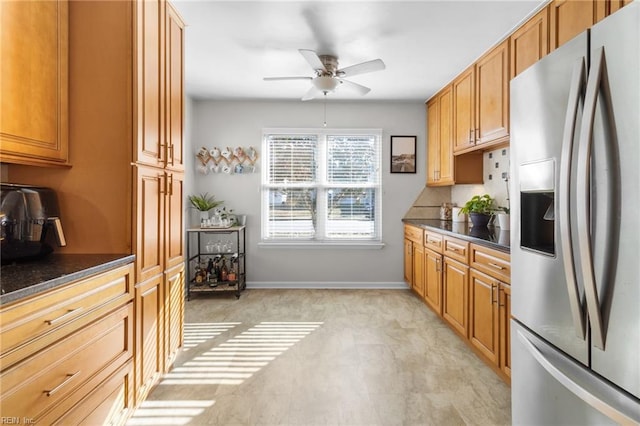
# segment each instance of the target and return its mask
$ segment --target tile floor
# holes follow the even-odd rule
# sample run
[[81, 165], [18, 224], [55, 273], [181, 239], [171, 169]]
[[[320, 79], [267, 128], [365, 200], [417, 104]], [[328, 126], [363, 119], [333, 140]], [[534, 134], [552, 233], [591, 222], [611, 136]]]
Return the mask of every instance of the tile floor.
[[185, 323], [185, 346], [177, 358], [172, 371], [164, 377], [129, 421], [129, 425], [418, 425], [497, 425], [510, 423], [510, 390], [457, 336], [410, 291], [398, 290], [246, 290], [238, 301], [233, 295], [197, 296], [186, 302]]

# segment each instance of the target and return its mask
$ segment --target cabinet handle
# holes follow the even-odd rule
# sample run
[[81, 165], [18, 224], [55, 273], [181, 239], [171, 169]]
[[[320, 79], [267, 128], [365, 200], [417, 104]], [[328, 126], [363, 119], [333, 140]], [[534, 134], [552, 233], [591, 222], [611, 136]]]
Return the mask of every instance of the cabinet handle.
[[475, 131], [475, 138], [474, 142], [477, 143], [479, 139], [479, 133], [480, 135], [479, 128], [476, 128]]
[[173, 174], [168, 174], [167, 178], [168, 182], [168, 194], [169, 196], [173, 195]]
[[491, 262], [488, 262], [488, 265], [496, 269], [500, 270], [504, 270], [505, 268], [501, 266]]
[[441, 265], [441, 261], [440, 259], [436, 259], [436, 272], [440, 272], [442, 270]]
[[497, 298], [494, 302], [494, 290], [496, 286], [493, 282], [491, 285], [490, 296], [490, 304], [498, 303]]
[[440, 246], [440, 240], [436, 240], [428, 238], [427, 241], [428, 243], [438, 245], [436, 246]]
[[166, 195], [167, 191], [166, 184], [166, 174], [164, 173], [160, 173], [158, 174], [159, 186], [159, 193], [162, 195]]
[[500, 286], [498, 290], [498, 306], [500, 307], [504, 307], [505, 305], [504, 299], [505, 299], [504, 295], [505, 295], [504, 291], [501, 286]]
[[455, 253], [461, 252], [461, 250], [455, 247], [449, 246], [447, 249], [450, 251], [457, 252]]
[[474, 142], [473, 137], [474, 139], [474, 133], [473, 129], [470, 129], [469, 133], [469, 137], [468, 142], [469, 144], [473, 144]]
[[174, 145], [173, 143], [168, 145], [168, 152], [169, 150], [168, 160], [173, 167], [174, 163]]
[[50, 390], [44, 390], [43, 393], [45, 393], [47, 397], [51, 396], [65, 386], [75, 378], [80, 372], [81, 371], [77, 371], [77, 372], [69, 374], [67, 374], [65, 380], [52, 389]]
[[45, 322], [49, 325], [53, 325], [57, 323], [66, 319], [74, 314], [79, 312], [83, 310], [83, 306], [77, 308], [69, 310], [64, 314], [54, 319], [50, 320], [45, 320]]

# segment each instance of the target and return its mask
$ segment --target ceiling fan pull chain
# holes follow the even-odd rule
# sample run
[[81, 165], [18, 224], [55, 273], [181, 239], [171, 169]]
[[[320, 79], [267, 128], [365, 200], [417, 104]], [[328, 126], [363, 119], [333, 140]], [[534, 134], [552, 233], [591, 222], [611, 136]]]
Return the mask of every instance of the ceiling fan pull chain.
[[328, 93], [324, 92], [324, 127], [327, 127], [326, 112], [326, 104], [327, 94]]

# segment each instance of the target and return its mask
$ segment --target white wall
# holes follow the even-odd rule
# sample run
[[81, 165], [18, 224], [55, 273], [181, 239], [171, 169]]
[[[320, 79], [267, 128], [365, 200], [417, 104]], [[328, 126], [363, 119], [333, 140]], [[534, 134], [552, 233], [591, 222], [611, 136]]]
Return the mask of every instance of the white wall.
[[[391, 102], [329, 102], [327, 104], [327, 128], [379, 128], [383, 129], [382, 170], [383, 189], [382, 196], [382, 224], [384, 249], [287, 249], [258, 247], [260, 236], [260, 173], [228, 175], [220, 173], [205, 175], [196, 172], [193, 180], [189, 179], [191, 171], [187, 171], [186, 194], [206, 192], [225, 202], [226, 207], [247, 215], [247, 280], [250, 287], [403, 287], [403, 229], [401, 219], [425, 186], [426, 147], [425, 142], [425, 107], [423, 103]], [[312, 128], [322, 127], [324, 118], [322, 101], [303, 102], [295, 101], [209, 101], [193, 100], [187, 110], [188, 131], [186, 154], [190, 158], [187, 167], [195, 168], [194, 156], [200, 147], [253, 146], [261, 151], [262, 129], [271, 127]], [[417, 174], [390, 174], [390, 135], [417, 135]], [[190, 215], [192, 225], [198, 222], [193, 211]]]

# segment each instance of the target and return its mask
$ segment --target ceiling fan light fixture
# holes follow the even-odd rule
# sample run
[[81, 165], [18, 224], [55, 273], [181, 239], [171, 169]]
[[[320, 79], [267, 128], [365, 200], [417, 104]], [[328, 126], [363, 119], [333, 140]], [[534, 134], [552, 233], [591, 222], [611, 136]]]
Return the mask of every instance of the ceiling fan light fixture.
[[313, 85], [320, 91], [324, 93], [333, 92], [340, 82], [339, 80], [333, 77], [329, 76], [319, 76], [312, 80]]

